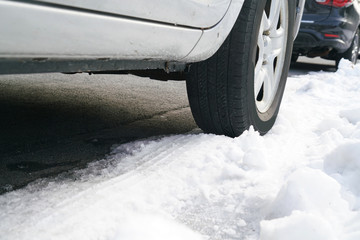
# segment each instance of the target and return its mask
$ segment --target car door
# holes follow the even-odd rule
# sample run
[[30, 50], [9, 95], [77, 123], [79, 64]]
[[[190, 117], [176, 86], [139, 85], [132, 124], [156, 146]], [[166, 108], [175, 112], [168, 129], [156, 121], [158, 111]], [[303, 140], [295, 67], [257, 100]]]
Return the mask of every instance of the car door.
[[[164, 0], [156, 0], [147, 2], [142, 0], [92, 0], [82, 1], [74, 0], [70, 1], [60, 0], [38, 1], [14, 1], [0, 0], [0, 58], [37, 59], [111, 59], [134, 60], [152, 59], [157, 60], [174, 60], [181, 59], [188, 55], [202, 36], [203, 29], [217, 22], [209, 16], [215, 15], [221, 18], [216, 12], [210, 3], [219, 3], [226, 0], [188, 0], [189, 4], [181, 7], [189, 10], [192, 3], [196, 6], [191, 14], [178, 8], [177, 2], [186, 2], [185, 0], [169, 1], [166, 5]], [[154, 2], [164, 4], [164, 8], [150, 8]], [[200, 11], [206, 1], [209, 5], [205, 10], [205, 14]], [[210, 20], [206, 21], [200, 20], [203, 16], [208, 16]], [[145, 9], [149, 10], [147, 15], [141, 16]], [[199, 19], [198, 22], [191, 23], [191, 19]], [[198, 27], [185, 26], [188, 25], [198, 25]]]
[[135, 18], [169, 23], [178, 25], [195, 27], [198, 28], [209, 28], [217, 24], [225, 14], [232, 0], [85, 0], [39, 0], [37, 1], [52, 4], [56, 4], [104, 12]]

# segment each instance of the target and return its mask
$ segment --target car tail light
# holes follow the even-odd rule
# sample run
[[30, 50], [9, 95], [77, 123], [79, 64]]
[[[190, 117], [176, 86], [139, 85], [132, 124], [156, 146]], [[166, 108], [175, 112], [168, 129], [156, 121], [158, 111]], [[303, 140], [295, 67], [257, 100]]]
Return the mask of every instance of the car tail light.
[[318, 4], [331, 6], [338, 7], [344, 7], [352, 3], [354, 1], [352, 0], [316, 0], [314, 1], [318, 3]]
[[331, 34], [325, 33], [324, 36], [330, 38], [340, 38], [340, 35], [335, 34]]

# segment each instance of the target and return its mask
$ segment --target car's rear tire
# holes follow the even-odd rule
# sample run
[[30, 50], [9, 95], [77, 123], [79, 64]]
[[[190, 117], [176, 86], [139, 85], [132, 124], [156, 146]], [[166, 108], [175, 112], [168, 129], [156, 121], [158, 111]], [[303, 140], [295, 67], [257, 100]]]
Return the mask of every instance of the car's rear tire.
[[244, 5], [236, 22], [231, 32], [219, 50], [209, 59], [199, 63], [192, 64], [187, 79], [187, 88], [190, 105], [195, 121], [204, 132], [237, 137], [251, 126], [262, 134], [267, 133], [273, 125], [277, 116], [284, 90], [291, 58], [295, 12], [295, 0], [245, 0]]
[[336, 65], [338, 68], [338, 65], [340, 61], [342, 58], [346, 59], [350, 61], [354, 64], [356, 64], [359, 56], [359, 29], [356, 30], [356, 31], [353, 39], [351, 45], [348, 50], [341, 54], [340, 54], [336, 60]]

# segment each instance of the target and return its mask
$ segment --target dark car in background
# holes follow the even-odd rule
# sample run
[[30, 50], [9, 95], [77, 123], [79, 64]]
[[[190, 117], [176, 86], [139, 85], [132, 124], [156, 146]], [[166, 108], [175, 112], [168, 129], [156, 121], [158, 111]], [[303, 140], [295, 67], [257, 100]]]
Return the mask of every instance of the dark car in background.
[[337, 66], [342, 57], [351, 61], [355, 64], [359, 55], [359, 37], [360, 15], [360, 0], [306, 0], [304, 11], [299, 33], [294, 43], [292, 61], [295, 62], [299, 56], [316, 57], [320, 57], [331, 60], [335, 60]]

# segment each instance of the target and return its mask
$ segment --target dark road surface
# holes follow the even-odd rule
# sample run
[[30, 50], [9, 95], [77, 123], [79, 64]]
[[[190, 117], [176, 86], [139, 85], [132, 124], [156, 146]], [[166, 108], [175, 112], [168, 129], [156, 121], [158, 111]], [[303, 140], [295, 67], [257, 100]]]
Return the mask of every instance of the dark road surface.
[[184, 82], [161, 82], [130, 76], [76, 74], [78, 75], [52, 74], [36, 74], [32, 75], [4, 75], [0, 77], [0, 193], [9, 190], [21, 187], [38, 178], [49, 176], [71, 169], [84, 166], [89, 162], [104, 158], [110, 151], [112, 145], [152, 136], [184, 133], [196, 128], [188, 104]]

